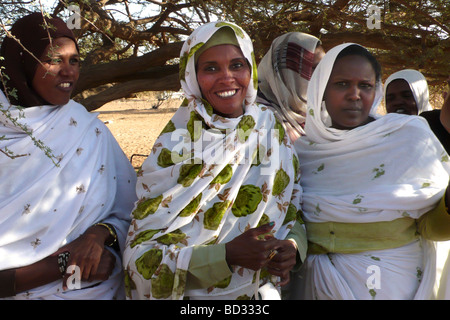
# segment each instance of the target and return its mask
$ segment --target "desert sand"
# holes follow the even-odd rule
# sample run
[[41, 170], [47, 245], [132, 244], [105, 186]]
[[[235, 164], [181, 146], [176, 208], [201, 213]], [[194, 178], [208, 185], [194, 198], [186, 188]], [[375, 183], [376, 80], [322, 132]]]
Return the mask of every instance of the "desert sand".
[[158, 108], [154, 109], [153, 106], [157, 103], [157, 99], [150, 97], [139, 97], [132, 99], [125, 99], [108, 103], [93, 112], [99, 113], [99, 118], [105, 123], [117, 140], [122, 149], [135, 168], [139, 167], [149, 153], [156, 139], [164, 127], [171, 118], [181, 103], [181, 99], [173, 99], [165, 100]]

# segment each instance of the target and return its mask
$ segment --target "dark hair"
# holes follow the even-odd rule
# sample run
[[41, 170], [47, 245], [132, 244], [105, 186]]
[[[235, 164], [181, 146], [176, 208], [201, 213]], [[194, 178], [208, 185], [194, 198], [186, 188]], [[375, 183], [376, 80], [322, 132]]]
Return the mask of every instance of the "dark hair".
[[370, 62], [375, 72], [376, 78], [376, 82], [382, 81], [381, 80], [381, 66], [375, 57], [365, 48], [359, 45], [350, 45], [341, 51], [336, 58], [335, 63], [341, 58], [346, 57], [344, 56], [356, 55], [364, 57]]

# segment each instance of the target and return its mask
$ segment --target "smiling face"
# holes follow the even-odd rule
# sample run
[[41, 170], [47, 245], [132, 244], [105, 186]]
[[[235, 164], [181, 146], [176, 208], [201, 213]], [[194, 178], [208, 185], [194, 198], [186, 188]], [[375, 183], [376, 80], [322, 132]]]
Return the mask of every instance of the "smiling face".
[[53, 48], [49, 44], [41, 57], [42, 65], [38, 64], [32, 83], [34, 90], [46, 101], [52, 105], [63, 105], [68, 102], [79, 76], [79, 66], [80, 58], [75, 43], [70, 39], [65, 37], [57, 38], [52, 40]]
[[246, 59], [239, 48], [233, 45], [227, 44], [212, 47], [204, 51], [199, 57], [197, 63], [197, 80], [204, 99], [210, 103], [216, 113], [222, 116], [232, 118], [239, 117], [244, 113], [243, 104], [251, 78], [251, 71]]
[[324, 100], [326, 104], [327, 110], [332, 120], [332, 128], [348, 130], [366, 124], [369, 120], [369, 113], [375, 98], [376, 88], [376, 74], [369, 60], [364, 57], [357, 55], [349, 55], [341, 58], [335, 62], [334, 66], [324, 93]]
[[396, 79], [389, 83], [386, 92], [386, 109], [387, 113], [398, 113], [410, 115], [418, 115], [418, 108], [413, 94], [409, 85], [407, 81], [403, 79]]

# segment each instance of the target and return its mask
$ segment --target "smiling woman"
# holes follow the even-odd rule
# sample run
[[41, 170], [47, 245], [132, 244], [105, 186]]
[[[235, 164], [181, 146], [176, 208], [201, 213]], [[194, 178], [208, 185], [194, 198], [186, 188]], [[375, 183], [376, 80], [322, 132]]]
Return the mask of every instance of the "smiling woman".
[[[0, 178], [1, 183], [0, 201], [0, 298], [17, 299], [119, 299], [124, 298], [120, 250], [129, 224], [129, 216], [134, 200], [135, 172], [113, 136], [95, 114], [91, 114], [81, 105], [70, 99], [71, 94], [79, 76], [79, 56], [75, 37], [62, 20], [56, 17], [44, 18], [40, 12], [20, 18], [11, 29], [12, 37], [3, 39], [1, 50], [1, 69], [3, 74], [0, 95], [0, 149], [13, 151], [24, 155], [13, 159], [0, 154]], [[27, 127], [35, 139], [41, 141], [56, 155], [56, 164], [35, 145], [23, 127]], [[21, 127], [11, 123], [10, 118], [19, 120]], [[76, 270], [73, 276], [67, 270]]]
[[301, 192], [298, 183], [298, 162], [289, 139], [271, 111], [256, 104], [257, 77], [252, 42], [246, 33], [235, 24], [221, 21], [206, 24], [195, 30], [184, 43], [180, 59], [180, 80], [186, 99], [160, 134], [140, 171], [136, 188], [139, 199], [132, 214], [133, 218], [128, 235], [124, 259], [128, 297], [132, 299], [249, 299], [255, 296], [262, 285], [272, 288], [271, 293], [279, 293], [274, 285], [288, 283], [290, 269], [295, 265], [297, 249], [294, 242], [285, 238], [296, 239], [300, 255], [304, 259], [306, 240], [305, 230], [296, 220], [300, 205]]
[[80, 59], [77, 47], [75, 43], [72, 39], [65, 37], [55, 38], [50, 45], [49, 44], [41, 57], [42, 64], [38, 64], [32, 82], [32, 86], [38, 95], [50, 104], [55, 105], [64, 105], [69, 101], [72, 92], [79, 77]]

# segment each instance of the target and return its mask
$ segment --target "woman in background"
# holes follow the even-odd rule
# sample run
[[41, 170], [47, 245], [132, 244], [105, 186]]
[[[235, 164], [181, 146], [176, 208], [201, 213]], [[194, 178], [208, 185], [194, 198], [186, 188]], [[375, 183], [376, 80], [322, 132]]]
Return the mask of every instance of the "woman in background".
[[325, 54], [324, 50], [319, 39], [311, 35], [299, 32], [291, 32], [278, 37], [274, 40], [270, 48], [259, 64], [258, 69], [258, 76], [259, 82], [257, 102], [269, 106], [283, 125], [285, 129], [292, 141], [305, 134], [303, 128], [306, 115], [306, 94], [309, 81], [315, 68]]

